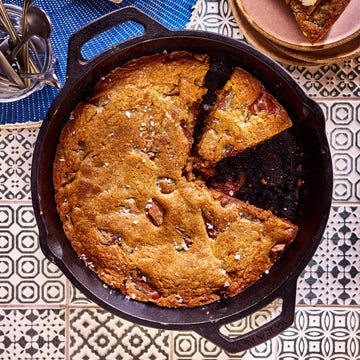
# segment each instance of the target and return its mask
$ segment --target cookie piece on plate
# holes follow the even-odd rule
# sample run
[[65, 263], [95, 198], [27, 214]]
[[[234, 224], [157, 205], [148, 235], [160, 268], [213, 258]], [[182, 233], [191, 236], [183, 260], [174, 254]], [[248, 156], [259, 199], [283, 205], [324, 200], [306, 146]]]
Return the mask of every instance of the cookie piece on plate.
[[308, 0], [285, 0], [290, 7], [294, 15], [296, 22], [304, 35], [311, 43], [315, 43], [323, 38], [328, 32], [330, 28], [343, 12], [351, 0], [318, 0], [314, 1]]

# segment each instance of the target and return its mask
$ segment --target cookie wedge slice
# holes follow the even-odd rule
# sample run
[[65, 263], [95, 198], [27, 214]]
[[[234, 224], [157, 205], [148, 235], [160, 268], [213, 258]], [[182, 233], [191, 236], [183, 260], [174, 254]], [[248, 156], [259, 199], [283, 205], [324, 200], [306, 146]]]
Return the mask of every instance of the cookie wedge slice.
[[350, 2], [350, 0], [318, 0], [314, 5], [306, 6], [299, 0], [285, 0], [288, 5], [289, 5], [297, 23], [304, 36], [313, 44], [322, 39], [328, 32], [330, 28], [340, 16]]
[[200, 167], [205, 169], [212, 166], [220, 160], [228, 156], [232, 156], [248, 148], [263, 142], [268, 139], [292, 126], [292, 122], [286, 111], [280, 104], [265, 88], [257, 79], [243, 69], [237, 67], [223, 88], [217, 92], [217, 99], [215, 104], [206, 121], [204, 130], [197, 145], [196, 153], [200, 160], [195, 162], [197, 167], [200, 162]]

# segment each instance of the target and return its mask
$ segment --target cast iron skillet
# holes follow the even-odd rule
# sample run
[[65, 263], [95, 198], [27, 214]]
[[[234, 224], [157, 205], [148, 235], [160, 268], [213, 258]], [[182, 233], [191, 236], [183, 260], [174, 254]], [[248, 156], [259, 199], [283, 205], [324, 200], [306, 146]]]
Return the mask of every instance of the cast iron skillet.
[[[297, 279], [316, 250], [327, 222], [331, 202], [332, 186], [332, 172], [330, 152], [325, 134], [325, 121], [320, 107], [306, 96], [294, 80], [276, 63], [256, 50], [241, 42], [212, 33], [186, 30], [174, 31], [167, 29], [135, 8], [127, 7], [113, 12], [80, 29], [69, 40], [67, 79], [63, 88], [52, 104], [42, 125], [35, 147], [32, 170], [32, 199], [39, 230], [41, 247], [46, 257], [56, 264], [78, 289], [99, 305], [118, 316], [136, 323], [152, 327], [179, 330], [191, 329], [229, 352], [239, 352], [263, 342], [280, 333], [293, 323]], [[240, 66], [258, 78], [283, 105], [294, 122], [293, 135], [302, 145], [308, 159], [304, 183], [306, 187], [299, 200], [299, 211], [295, 221], [300, 230], [296, 238], [266, 276], [234, 298], [228, 298], [206, 306], [189, 309], [169, 309], [128, 299], [118, 292], [104, 287], [102, 282], [77, 256], [65, 236], [56, 209], [52, 179], [52, 166], [60, 133], [75, 105], [89, 94], [95, 83], [112, 69], [134, 58], [163, 51], [186, 50], [221, 57], [230, 64]], [[89, 61], [81, 55], [81, 46], [102, 32], [126, 21], [134, 21], [145, 28], [143, 34], [127, 40], [106, 50]], [[282, 312], [275, 319], [252, 331], [234, 338], [226, 336], [220, 331], [221, 327], [255, 312], [278, 298], [282, 300]]]

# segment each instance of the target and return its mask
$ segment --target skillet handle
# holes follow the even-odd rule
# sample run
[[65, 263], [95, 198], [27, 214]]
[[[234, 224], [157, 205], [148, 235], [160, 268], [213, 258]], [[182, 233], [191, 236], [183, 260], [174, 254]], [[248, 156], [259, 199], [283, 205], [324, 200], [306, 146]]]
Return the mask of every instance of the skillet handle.
[[[275, 318], [256, 329], [252, 330], [248, 333], [242, 334], [236, 337], [229, 337], [221, 333], [220, 328], [225, 325], [230, 323], [227, 321], [219, 321], [215, 323], [207, 323], [196, 328], [193, 330], [205, 338], [206, 338], [229, 353], [235, 353], [243, 351], [265, 342], [278, 335], [293, 323], [295, 311], [296, 285], [296, 279], [285, 283], [276, 293], [271, 299], [266, 299], [259, 304], [255, 309], [251, 309], [248, 314], [252, 314], [278, 298], [282, 298], [282, 312]], [[231, 321], [237, 321], [241, 319], [236, 318]]]
[[152, 38], [170, 34], [170, 30], [137, 8], [132, 6], [128, 6], [109, 13], [101, 17], [86, 25], [73, 34], [69, 39], [68, 49], [67, 72], [66, 78], [75, 81], [81, 77], [84, 73], [102, 59], [115, 51], [114, 46], [110, 46], [107, 50], [89, 60], [85, 59], [81, 53], [82, 46], [90, 40], [94, 38], [98, 35], [116, 26], [129, 21], [134, 21], [144, 27], [144, 33], [125, 40], [116, 45], [116, 49], [127, 47], [134, 43]]

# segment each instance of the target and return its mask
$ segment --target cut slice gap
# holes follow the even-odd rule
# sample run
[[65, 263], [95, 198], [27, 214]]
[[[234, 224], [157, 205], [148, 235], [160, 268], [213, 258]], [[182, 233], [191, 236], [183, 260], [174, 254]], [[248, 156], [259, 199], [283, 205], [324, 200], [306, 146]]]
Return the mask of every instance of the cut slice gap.
[[205, 86], [207, 89], [207, 91], [203, 98], [199, 108], [199, 113], [196, 119], [195, 126], [193, 133], [193, 143], [191, 153], [193, 155], [202, 133], [205, 125], [205, 121], [213, 107], [216, 101], [216, 92], [224, 87], [226, 83], [229, 79], [233, 72], [233, 67], [224, 59], [220, 57], [210, 57], [210, 66], [205, 78]]

